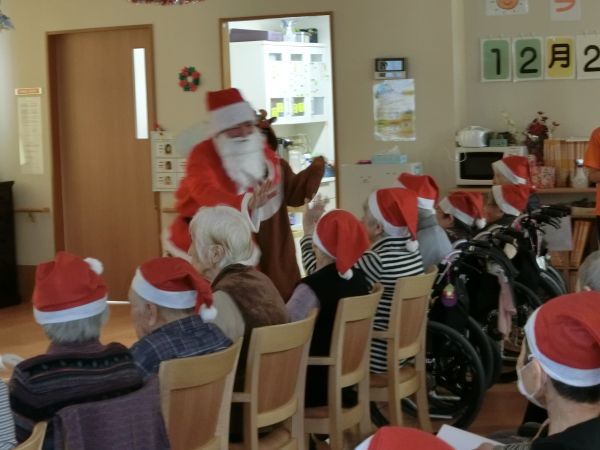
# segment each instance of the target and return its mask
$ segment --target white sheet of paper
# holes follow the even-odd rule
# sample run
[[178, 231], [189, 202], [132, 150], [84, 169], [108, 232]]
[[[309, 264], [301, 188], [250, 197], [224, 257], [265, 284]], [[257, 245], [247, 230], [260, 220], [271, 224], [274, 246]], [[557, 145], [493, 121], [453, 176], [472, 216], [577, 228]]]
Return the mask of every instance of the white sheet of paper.
[[21, 171], [24, 174], [44, 174], [43, 156], [42, 125], [41, 98], [38, 96], [24, 96], [17, 98], [18, 123], [19, 137], [19, 156]]
[[541, 228], [545, 231], [544, 238], [547, 243], [548, 250], [553, 251], [569, 251], [573, 250], [571, 217], [568, 216], [560, 219], [561, 224], [559, 228], [557, 229], [549, 225], [545, 225]]
[[444, 424], [440, 429], [437, 435], [437, 437], [441, 439], [453, 447], [457, 450], [473, 450], [483, 443], [488, 443], [496, 445], [502, 445], [501, 443], [480, 436], [452, 426]]

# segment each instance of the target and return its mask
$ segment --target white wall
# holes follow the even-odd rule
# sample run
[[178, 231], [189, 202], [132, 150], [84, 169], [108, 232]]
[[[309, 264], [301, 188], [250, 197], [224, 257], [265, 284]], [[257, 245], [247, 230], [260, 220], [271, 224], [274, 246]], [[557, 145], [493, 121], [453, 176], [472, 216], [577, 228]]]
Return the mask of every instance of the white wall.
[[506, 17], [485, 16], [484, 2], [467, 1], [470, 7], [465, 9], [465, 29], [467, 113], [466, 120], [460, 125], [475, 124], [482, 125], [500, 131], [505, 130], [504, 122], [500, 115], [503, 110], [508, 111], [522, 128], [536, 116], [536, 111], [542, 111], [561, 124], [555, 131], [556, 137], [581, 136], [589, 136], [592, 130], [600, 124], [600, 112], [598, 105], [600, 98], [600, 82], [596, 80], [550, 80], [522, 82], [481, 83], [479, 79], [479, 38], [501, 37], [567, 35], [574, 36], [588, 32], [600, 32], [600, 3], [596, 0], [582, 0], [582, 20], [575, 22], [557, 22], [550, 19], [549, 1], [529, 0], [529, 14]]
[[[462, 0], [380, 0], [373, 2], [338, 0], [306, 0], [300, 4], [294, 0], [232, 0], [226, 1], [210, 0], [194, 5], [166, 7], [150, 5], [134, 5], [125, 0], [3, 0], [1, 9], [14, 20], [17, 30], [0, 33], [0, 179], [16, 181], [16, 206], [21, 207], [50, 207], [52, 202], [50, 152], [50, 137], [47, 93], [43, 96], [44, 118], [45, 174], [33, 176], [20, 174], [17, 158], [16, 101], [12, 91], [17, 87], [40, 86], [47, 92], [46, 32], [55, 31], [151, 23], [154, 27], [157, 116], [162, 127], [176, 132], [205, 118], [203, 92], [221, 88], [219, 19], [281, 14], [298, 15], [308, 12], [333, 12], [333, 41], [338, 164], [350, 163], [391, 146], [373, 139], [372, 106], [373, 61], [376, 57], [407, 56], [409, 74], [416, 79], [416, 141], [399, 144], [400, 150], [425, 163], [425, 169], [438, 179], [444, 188], [452, 185], [452, 172], [445, 153], [452, 149], [456, 122], [455, 111], [460, 103], [453, 93], [460, 84], [460, 69], [455, 68], [454, 60], [460, 53], [455, 51], [453, 30], [462, 21], [461, 10]], [[24, 265], [35, 264], [52, 257], [54, 250], [52, 214], [39, 215], [36, 223], [29, 222], [25, 214], [17, 217], [18, 263]], [[203, 74], [201, 90], [195, 94], [183, 93], [177, 84], [178, 71], [185, 65], [195, 65]], [[479, 117], [477, 109], [469, 102], [469, 117]], [[465, 41], [470, 45], [477, 30], [471, 29]], [[171, 196], [162, 195], [163, 205], [171, 202]]]

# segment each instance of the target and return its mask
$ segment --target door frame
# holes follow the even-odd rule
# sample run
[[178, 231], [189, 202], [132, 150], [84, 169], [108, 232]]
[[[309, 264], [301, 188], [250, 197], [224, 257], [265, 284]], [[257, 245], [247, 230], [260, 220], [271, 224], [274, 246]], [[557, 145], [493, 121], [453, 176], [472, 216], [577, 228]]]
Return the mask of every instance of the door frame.
[[333, 11], [282, 14], [221, 18], [219, 20], [220, 45], [221, 63], [221, 89], [231, 87], [229, 43], [228, 22], [259, 20], [315, 16], [328, 16], [329, 20], [330, 41], [331, 71], [333, 118], [332, 120], [334, 129], [333, 135], [334, 139], [334, 157], [336, 168], [335, 179], [336, 201], [336, 205], [340, 205], [339, 174], [339, 169], [340, 163], [338, 149], [338, 141], [337, 108], [338, 108], [336, 91], [335, 68], [335, 37], [333, 19], [334, 15]]
[[[109, 31], [134, 30], [150, 30], [150, 45], [147, 51], [147, 58], [151, 63], [147, 65], [146, 78], [147, 82], [148, 108], [148, 116], [149, 124], [157, 123], [156, 118], [156, 98], [154, 64], [154, 36], [152, 24], [141, 24], [139, 25], [104, 27], [46, 32], [47, 55], [48, 61], [48, 74], [50, 121], [50, 128], [52, 175], [51, 179], [54, 232], [55, 252], [65, 249], [64, 214], [62, 192], [62, 169], [60, 131], [60, 117], [58, 103], [59, 88], [56, 73], [57, 66], [56, 59], [56, 39], [61, 36], [82, 33]], [[153, 194], [158, 230], [161, 230], [160, 211], [160, 194], [156, 192]], [[157, 238], [161, 250], [160, 233], [159, 232]], [[148, 144], [150, 151], [151, 139], [147, 138]]]

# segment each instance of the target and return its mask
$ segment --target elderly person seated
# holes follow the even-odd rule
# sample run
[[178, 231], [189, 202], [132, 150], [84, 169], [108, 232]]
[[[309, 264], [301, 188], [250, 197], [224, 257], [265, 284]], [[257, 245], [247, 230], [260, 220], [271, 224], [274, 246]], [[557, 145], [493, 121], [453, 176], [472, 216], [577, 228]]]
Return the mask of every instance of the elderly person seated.
[[253, 239], [249, 221], [240, 211], [228, 206], [221, 205], [213, 207], [201, 207], [190, 223], [192, 242], [190, 253], [194, 267], [212, 283], [214, 305], [219, 312], [213, 322], [234, 342], [240, 335], [245, 337], [238, 366], [238, 374], [243, 374], [245, 367], [245, 357], [252, 329], [256, 327], [288, 323], [288, 315], [284, 302], [276, 287], [269, 278], [254, 267], [258, 261], [259, 253]]
[[[144, 375], [145, 379], [157, 373], [161, 362], [170, 359], [200, 355], [215, 352], [230, 346], [231, 342], [216, 325], [204, 322], [215, 317], [216, 311], [212, 303], [212, 294], [208, 282], [200, 276], [190, 263], [178, 257], [164, 257], [150, 260], [144, 263], [137, 269], [131, 285], [129, 297], [132, 306], [131, 313], [139, 341], [130, 348], [135, 363]], [[199, 315], [194, 312], [199, 310]]]
[[[99, 261], [89, 258], [83, 259], [67, 252], [59, 252], [53, 261], [41, 264], [37, 268], [32, 302], [35, 320], [41, 325], [50, 341], [46, 354], [27, 359], [16, 365], [9, 383], [11, 405], [16, 421], [18, 442], [22, 442], [29, 436], [35, 422], [51, 419], [57, 411], [65, 406], [115, 397], [131, 392], [143, 385], [142, 375], [135, 365], [128, 349], [120, 343], [101, 344], [99, 338], [101, 330], [108, 317], [106, 284], [100, 276], [103, 268]], [[46, 434], [44, 449], [52, 448], [53, 433], [51, 422]]]
[[438, 222], [434, 207], [439, 197], [439, 189], [434, 179], [428, 175], [415, 175], [408, 173], [401, 173], [397, 180], [401, 187], [411, 190], [417, 194], [418, 215], [417, 228], [417, 239], [419, 242], [419, 248], [425, 268], [434, 265], [438, 265], [442, 260], [452, 249], [452, 245], [448, 236]]
[[[317, 266], [315, 272], [301, 280], [286, 306], [292, 320], [300, 320], [306, 318], [312, 309], [319, 308], [319, 313], [316, 321], [310, 348], [310, 356], [326, 356], [330, 354], [331, 335], [339, 301], [343, 298], [365, 295], [369, 293], [369, 285], [362, 270], [352, 267], [369, 247], [369, 241], [365, 228], [351, 213], [341, 210], [333, 210], [322, 216], [316, 226], [313, 243]], [[327, 405], [327, 380], [328, 368], [324, 366], [311, 366], [307, 369], [305, 405], [310, 407]]]
[[[402, 188], [378, 189], [370, 195], [365, 203], [362, 222], [365, 226], [371, 245], [355, 265], [364, 272], [370, 288], [374, 283], [380, 283], [384, 288], [374, 321], [374, 330], [387, 330], [395, 285], [398, 278], [421, 274], [424, 270], [419, 248], [419, 243], [415, 240], [417, 232], [417, 196], [413, 191]], [[323, 212], [325, 206], [316, 201], [314, 206], [308, 209], [303, 220], [304, 234], [301, 240], [302, 262], [308, 274], [315, 272], [316, 262], [313, 247], [313, 234], [316, 222]], [[387, 345], [385, 340], [374, 339], [371, 346], [370, 371], [375, 372], [387, 372]]]
[[477, 449], [504, 449], [508, 450], [529, 449], [555, 449], [588, 450], [600, 448], [600, 293], [587, 291], [561, 296], [549, 301], [536, 310], [527, 321], [522, 349], [517, 365], [519, 391], [529, 400], [547, 410], [549, 419], [539, 436], [530, 442], [502, 446], [482, 445]]
[[595, 291], [600, 292], [600, 249], [589, 254], [579, 268], [578, 273], [576, 289], [578, 291]]

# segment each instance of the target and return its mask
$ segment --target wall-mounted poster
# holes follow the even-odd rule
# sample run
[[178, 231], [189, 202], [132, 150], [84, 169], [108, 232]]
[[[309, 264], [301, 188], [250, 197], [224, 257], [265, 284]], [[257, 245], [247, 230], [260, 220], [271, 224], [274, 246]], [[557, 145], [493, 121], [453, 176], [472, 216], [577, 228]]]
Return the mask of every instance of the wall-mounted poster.
[[180, 181], [185, 174], [185, 158], [180, 155], [176, 150], [174, 143], [175, 139], [172, 133], [164, 131], [154, 131], [151, 133], [152, 151], [152, 187], [153, 191], [176, 191]]
[[556, 21], [577, 21], [581, 20], [581, 0], [550, 0], [550, 14], [551, 20]]
[[575, 78], [575, 53], [574, 49], [575, 39], [571, 36], [550, 36], [546, 38], [546, 64], [545, 79], [571, 79]]
[[525, 38], [514, 38], [512, 42], [513, 55], [513, 77], [514, 81], [527, 81], [542, 80], [544, 76], [544, 41], [542, 37], [527, 37]]
[[414, 79], [397, 79], [395, 80], [387, 80], [374, 83], [373, 90], [375, 139], [382, 141], [412, 141], [416, 140], [415, 124], [415, 90]]
[[485, 0], [486, 4], [486, 15], [491, 16], [501, 16], [523, 14], [528, 14], [528, 0]]
[[510, 39], [499, 38], [497, 39], [481, 39], [481, 79], [483, 82], [498, 81], [507, 81], [511, 79], [511, 58]]
[[577, 79], [600, 79], [600, 35], [578, 35], [576, 38], [576, 52], [577, 74]]

